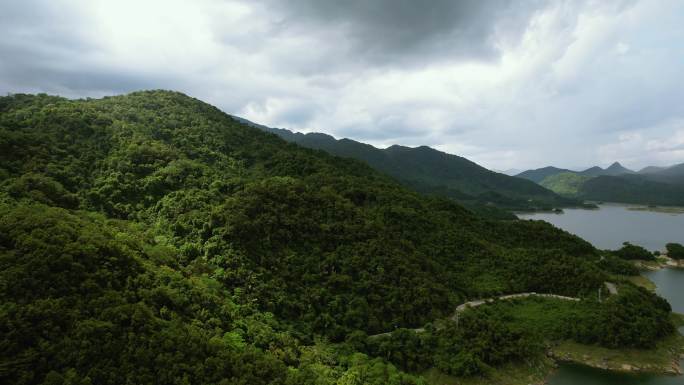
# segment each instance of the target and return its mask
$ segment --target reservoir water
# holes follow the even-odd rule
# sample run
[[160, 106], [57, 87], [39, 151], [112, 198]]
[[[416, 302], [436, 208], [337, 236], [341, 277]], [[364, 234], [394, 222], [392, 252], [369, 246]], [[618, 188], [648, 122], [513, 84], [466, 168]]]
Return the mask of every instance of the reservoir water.
[[684, 269], [674, 269], [668, 268], [655, 271], [648, 271], [641, 274], [645, 276], [655, 283], [657, 285], [656, 292], [661, 296], [668, 300], [672, 307], [673, 311], [680, 313], [684, 313]]
[[668, 212], [650, 210], [632, 206], [616, 204], [601, 204], [598, 209], [564, 209], [564, 212], [559, 214], [546, 212], [542, 213], [518, 214], [521, 219], [531, 219], [547, 221], [560, 228], [575, 234], [592, 243], [595, 247], [603, 249], [617, 249], [626, 241], [640, 245], [652, 251], [664, 249], [665, 243], [674, 242], [684, 243], [684, 214], [681, 209]]
[[[618, 249], [625, 240], [652, 250], [662, 250], [667, 242], [684, 243], [684, 213], [643, 210], [635, 210], [632, 206], [612, 204], [601, 204], [598, 210], [566, 209], [563, 214], [547, 213], [519, 214], [520, 219], [537, 219], [547, 221], [562, 229], [580, 236], [598, 248], [609, 249]], [[562, 364], [559, 369], [549, 380], [548, 385], [684, 385], [684, 376], [654, 376], [619, 374], [577, 365]], [[684, 313], [684, 270], [674, 269], [663, 269], [656, 271], [650, 271], [642, 273], [656, 284], [658, 293], [668, 300], [675, 312]]]

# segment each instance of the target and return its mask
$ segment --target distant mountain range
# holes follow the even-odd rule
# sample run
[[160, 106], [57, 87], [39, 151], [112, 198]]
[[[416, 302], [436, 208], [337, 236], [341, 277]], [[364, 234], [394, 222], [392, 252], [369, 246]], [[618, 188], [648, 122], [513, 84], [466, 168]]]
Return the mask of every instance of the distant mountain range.
[[514, 176], [530, 180], [536, 183], [540, 183], [546, 178], [553, 175], [564, 173], [571, 173], [584, 176], [593, 177], [603, 175], [615, 176], [625, 174], [633, 174], [635, 172], [622, 166], [619, 162], [615, 162], [606, 169], [604, 169], [598, 166], [591, 167], [582, 171], [576, 171], [550, 166], [533, 170], [528, 170], [520, 173]]
[[289, 130], [264, 126], [240, 119], [242, 121], [277, 135], [286, 140], [309, 148], [318, 149], [340, 157], [354, 158], [365, 162], [374, 168], [395, 178], [404, 184], [421, 193], [443, 195], [454, 199], [474, 211], [487, 215], [500, 215], [494, 208], [509, 210], [537, 210], [582, 205], [578, 200], [561, 196], [535, 183], [519, 178], [491, 171], [465, 158], [442, 152], [426, 146], [422, 146], [414, 148], [396, 145], [383, 149], [349, 139], [337, 139], [329, 135], [320, 133], [297, 133]]
[[648, 166], [636, 172], [625, 167], [616, 162], [604, 170], [597, 166], [581, 171], [576, 171], [558, 168], [551, 166], [533, 170], [524, 171], [517, 176], [537, 183], [561, 195], [578, 199], [657, 205], [684, 205], [684, 163], [668, 167]]

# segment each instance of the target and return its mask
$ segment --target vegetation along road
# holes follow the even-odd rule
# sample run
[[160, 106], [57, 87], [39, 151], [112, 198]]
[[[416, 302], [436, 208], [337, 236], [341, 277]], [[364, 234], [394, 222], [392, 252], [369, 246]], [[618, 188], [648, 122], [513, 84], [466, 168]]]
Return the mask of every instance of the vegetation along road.
[[[484, 304], [493, 302], [497, 300], [506, 300], [531, 297], [532, 296], [549, 298], [553, 298], [561, 300], [574, 301], [580, 301], [580, 298], [550, 294], [544, 294], [532, 292], [521, 293], [511, 294], [466, 302], [458, 306], [457, 307], [454, 313], [449, 319], [456, 322], [459, 314], [467, 309], [477, 307]], [[390, 335], [393, 332], [386, 332], [369, 336], [370, 337], [378, 337]], [[423, 328], [412, 329], [415, 333], [421, 333], [426, 330]]]

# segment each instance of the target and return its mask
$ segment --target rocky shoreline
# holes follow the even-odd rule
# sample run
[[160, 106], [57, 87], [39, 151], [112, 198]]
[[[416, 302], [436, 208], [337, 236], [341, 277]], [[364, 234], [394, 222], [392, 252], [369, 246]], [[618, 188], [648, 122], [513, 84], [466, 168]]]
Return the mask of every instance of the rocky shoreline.
[[633, 262], [635, 266], [640, 269], [655, 271], [665, 268], [684, 268], [684, 265], [675, 260], [664, 255], [660, 255], [662, 256], [657, 257], [656, 261], [644, 261], [638, 260]]
[[557, 354], [551, 351], [549, 355], [556, 363], [568, 363], [584, 365], [594, 368], [611, 371], [624, 373], [639, 374], [671, 375], [675, 376], [684, 374], [680, 365], [679, 361], [684, 358], [684, 354], [676, 354], [674, 351], [672, 361], [665, 365], [647, 364], [642, 365], [633, 363], [619, 363], [611, 362], [606, 359], [592, 359], [588, 354], [581, 357], [574, 357], [568, 354]]

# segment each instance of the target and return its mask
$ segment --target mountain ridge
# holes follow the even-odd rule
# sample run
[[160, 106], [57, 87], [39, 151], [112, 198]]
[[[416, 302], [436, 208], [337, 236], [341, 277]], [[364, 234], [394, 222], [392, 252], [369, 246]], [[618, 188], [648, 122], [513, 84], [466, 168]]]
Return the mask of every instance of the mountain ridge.
[[514, 176], [527, 179], [537, 183], [539, 183], [546, 178], [553, 175], [563, 173], [573, 173], [585, 176], [593, 177], [603, 175], [607, 175], [614, 176], [624, 174], [632, 174], [636, 172], [625, 167], [616, 161], [606, 168], [605, 169], [599, 166], [593, 166], [581, 171], [578, 171], [551, 166], [547, 166], [542, 168], [526, 170]]
[[256, 127], [306, 147], [323, 150], [337, 156], [359, 159], [366, 162], [375, 168], [395, 178], [420, 192], [449, 196], [466, 205], [476, 203], [475, 208], [488, 205], [492, 205], [510, 210], [549, 209], [556, 207], [581, 205], [579, 201], [561, 197], [534, 183], [521, 182], [518, 178], [489, 170], [461, 156], [446, 153], [427, 146], [410, 147], [396, 144], [383, 149], [347, 138], [337, 139], [331, 135], [320, 133], [300, 133], [280, 128], [274, 128], [252, 123]]

